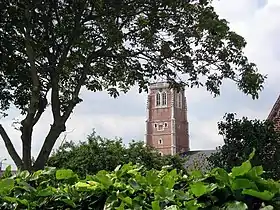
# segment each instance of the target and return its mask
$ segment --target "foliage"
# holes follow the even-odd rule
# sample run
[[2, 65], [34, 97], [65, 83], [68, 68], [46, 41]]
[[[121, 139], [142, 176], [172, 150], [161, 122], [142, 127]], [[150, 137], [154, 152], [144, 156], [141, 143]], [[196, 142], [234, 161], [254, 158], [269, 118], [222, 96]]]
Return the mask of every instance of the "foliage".
[[215, 153], [209, 158], [209, 162], [214, 166], [223, 168], [228, 171], [233, 167], [238, 165], [245, 161], [253, 147], [256, 149], [256, 154], [252, 160], [252, 165], [262, 165], [265, 171], [265, 177], [271, 178], [280, 179], [280, 134], [274, 128], [273, 122], [267, 121], [254, 120], [250, 120], [244, 116], [242, 119], [235, 119], [234, 114], [227, 114], [225, 117], [225, 121], [218, 123], [219, 130], [219, 134], [223, 135], [225, 144], [223, 146], [218, 148], [217, 153]]
[[229, 174], [224, 170], [220, 168], [216, 168], [204, 175], [198, 171], [194, 171], [187, 175], [182, 175], [182, 172], [172, 169], [164, 168], [160, 170], [147, 170], [138, 165], [126, 164], [122, 166], [118, 166], [113, 172], [109, 172], [102, 170], [93, 176], [89, 176], [84, 180], [80, 180], [72, 170], [66, 169], [55, 170], [54, 168], [47, 168], [31, 174], [27, 171], [23, 171], [12, 177], [6, 177], [0, 180], [0, 205], [1, 209], [89, 209], [119, 209], [117, 210], [132, 209], [154, 210], [167, 209], [172, 210], [179, 209], [217, 209], [232, 210], [261, 209], [266, 210], [279, 209], [279, 198], [280, 183], [271, 180], [267, 180], [261, 177], [263, 170], [261, 166], [252, 167], [250, 161], [254, 154], [252, 153], [249, 159], [240, 166], [233, 168]]
[[[218, 95], [223, 79], [229, 79], [235, 82], [240, 90], [254, 98], [258, 97], [259, 92], [262, 88], [265, 77], [258, 72], [254, 63], [250, 63], [243, 52], [246, 43], [244, 39], [230, 29], [226, 20], [219, 18], [211, 4], [211, 0], [157, 0], [117, 0], [45, 1], [3, 0], [0, 5], [0, 75], [0, 111], [6, 114], [8, 109], [15, 107], [19, 109], [24, 118], [20, 123], [22, 146], [22, 157], [19, 156], [3, 127], [0, 123], [0, 132], [9, 153], [16, 164], [19, 168], [39, 170], [43, 168], [59, 135], [66, 130], [66, 123], [77, 104], [82, 101], [79, 94], [83, 88], [92, 91], [107, 91], [112, 96], [116, 97], [121, 92], [127, 92], [133, 85], [139, 85], [139, 92], [146, 90], [151, 79], [165, 78], [173, 87], [179, 88], [183, 85], [190, 87], [204, 85], [213, 95]], [[33, 165], [31, 159], [31, 149], [33, 128], [41, 118], [48, 104], [50, 104], [53, 117], [53, 121], [48, 133], [44, 138], [44, 143]], [[181, 74], [186, 74], [186, 79], [182, 80]]]
[[137, 142], [133, 141], [129, 143], [128, 147], [125, 147], [121, 139], [116, 139], [112, 140], [101, 137], [94, 132], [88, 136], [87, 142], [80, 142], [80, 144], [76, 145], [72, 142], [65, 142], [49, 159], [47, 165], [58, 168], [65, 168], [73, 170], [76, 173], [83, 177], [87, 174], [94, 174], [101, 170], [113, 171], [118, 165], [131, 162], [134, 164], [139, 164], [145, 166], [146, 169], [160, 169], [166, 165], [170, 165], [174, 168], [183, 170], [184, 169], [183, 165], [186, 160], [178, 156], [161, 156], [158, 151], [148, 146], [144, 146], [144, 142]]

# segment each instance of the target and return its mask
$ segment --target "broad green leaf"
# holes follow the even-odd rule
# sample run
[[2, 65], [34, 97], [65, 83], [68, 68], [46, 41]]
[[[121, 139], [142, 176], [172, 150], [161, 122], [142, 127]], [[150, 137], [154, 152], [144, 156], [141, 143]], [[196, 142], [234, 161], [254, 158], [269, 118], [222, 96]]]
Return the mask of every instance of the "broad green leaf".
[[242, 192], [242, 194], [250, 195], [257, 198], [261, 199], [265, 201], [269, 201], [273, 198], [275, 194], [266, 190], [262, 192], [257, 191], [252, 189], [244, 189]]
[[172, 191], [172, 190], [167, 188], [163, 186], [157, 186], [155, 189], [156, 194], [155, 195], [155, 196], [159, 196], [161, 199], [172, 200], [173, 200], [175, 195]]
[[17, 199], [17, 202], [25, 206], [29, 206], [29, 201], [26, 199]]
[[5, 195], [9, 193], [13, 188], [15, 184], [14, 180], [10, 178], [8, 178], [0, 180], [0, 195]]
[[260, 210], [274, 210], [274, 207], [270, 205], [260, 208]]
[[14, 197], [5, 196], [1, 198], [4, 199], [2, 200], [12, 203], [19, 203], [25, 206], [28, 206], [29, 204], [28, 200], [24, 199], [21, 199]]
[[153, 201], [152, 204], [152, 210], [161, 210], [160, 207], [159, 201]]
[[187, 210], [198, 210], [201, 206], [201, 204], [199, 204], [198, 205], [197, 200], [189, 200], [191, 201], [184, 202], [184, 206], [185, 205]]
[[33, 181], [39, 179], [40, 175], [42, 174], [43, 170], [39, 170], [37, 171], [32, 174], [31, 175], [30, 180]]
[[30, 174], [26, 169], [25, 171], [21, 171], [19, 175], [22, 179], [26, 179], [29, 175], [30, 177]]
[[112, 180], [108, 177], [108, 173], [106, 171], [102, 170], [103, 171], [99, 171], [94, 178], [99, 182], [105, 187], [107, 188], [113, 184]]
[[61, 180], [73, 178], [75, 175], [75, 174], [72, 170], [68, 169], [59, 169], [61, 170], [57, 170], [56, 173], [56, 179]]
[[53, 190], [50, 188], [46, 188], [48, 189], [44, 189], [37, 191], [36, 195], [40, 197], [45, 197], [50, 196], [55, 194]]
[[11, 169], [12, 171], [11, 166], [10, 164], [9, 166], [7, 166], [3, 174], [2, 173], [2, 178], [7, 178], [12, 176]]
[[67, 204], [73, 208], [76, 208], [76, 204], [70, 199], [62, 199], [60, 200]]
[[8, 202], [15, 203], [17, 203], [18, 199], [15, 197], [4, 196], [2, 199]]
[[132, 205], [132, 199], [131, 198], [127, 196], [127, 197], [121, 199], [127, 204]]
[[230, 184], [230, 178], [227, 172], [223, 169], [219, 168], [216, 168], [212, 170], [211, 174], [215, 176], [215, 178], [223, 183], [223, 184], [228, 185]]
[[170, 189], [172, 189], [174, 186], [176, 182], [176, 181], [175, 177], [173, 177], [168, 174], [166, 175], [165, 175], [162, 181], [164, 185], [165, 186]]
[[231, 202], [226, 204], [226, 208], [224, 209], [229, 210], [247, 210], [248, 208], [246, 204], [242, 202], [236, 201], [235, 202]]
[[203, 177], [203, 175], [201, 171], [197, 170], [193, 170], [192, 172], [191, 170], [190, 177], [191, 175], [194, 179], [198, 179]]
[[256, 184], [254, 184], [256, 183], [252, 181], [244, 178], [237, 178], [233, 180], [232, 181], [231, 186], [233, 190], [244, 189], [248, 188], [257, 190], [258, 189]]
[[151, 171], [147, 171], [146, 175], [146, 179], [149, 185], [156, 186], [154, 185], [159, 185], [159, 180], [157, 172], [154, 170], [149, 170]]
[[252, 167], [250, 162], [248, 161], [244, 161], [246, 162], [243, 162], [241, 166], [235, 167], [232, 168], [232, 171], [231, 176], [234, 177], [241, 176], [247, 173], [251, 170]]
[[185, 201], [189, 199], [190, 198], [189, 193], [182, 190], [178, 190], [174, 191], [174, 192], [178, 200], [185, 200]]
[[253, 167], [248, 173], [248, 177], [249, 176], [252, 178], [259, 178], [263, 173], [263, 167], [261, 166], [257, 166]]
[[179, 210], [179, 208], [175, 205], [171, 205], [173, 206], [166, 207], [165, 210]]
[[200, 182], [196, 182], [196, 183], [190, 185], [190, 189], [193, 194], [197, 197], [199, 197], [207, 193], [207, 187], [204, 183]]
[[125, 210], [125, 203], [123, 202], [121, 202], [120, 206], [115, 209], [117, 210]]

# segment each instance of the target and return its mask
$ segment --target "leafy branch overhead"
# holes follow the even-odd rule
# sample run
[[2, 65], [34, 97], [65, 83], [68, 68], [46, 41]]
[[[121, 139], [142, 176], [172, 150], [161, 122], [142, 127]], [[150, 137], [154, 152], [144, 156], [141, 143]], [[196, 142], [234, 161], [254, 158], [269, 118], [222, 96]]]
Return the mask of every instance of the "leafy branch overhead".
[[[2, 0], [0, 6], [1, 17], [0, 27], [0, 110], [6, 111], [12, 106], [19, 108], [25, 117], [21, 124], [21, 128], [23, 147], [23, 166], [29, 168], [31, 163], [31, 143], [33, 127], [39, 120], [47, 105], [51, 104], [52, 113], [54, 121], [46, 138], [35, 164], [37, 168], [44, 165], [56, 140], [65, 129], [65, 124], [77, 104], [83, 100], [79, 96], [82, 87], [92, 91], [106, 90], [114, 97], [118, 96], [120, 91], [126, 92], [134, 85], [139, 85], [139, 91], [147, 90], [147, 86], [151, 78], [164, 78], [173, 85], [177, 87], [184, 85], [189, 87], [205, 85], [209, 91], [217, 95], [223, 79], [228, 78], [234, 81], [243, 92], [257, 98], [265, 77], [258, 73], [256, 66], [248, 61], [242, 50], [246, 44], [244, 39], [229, 29], [227, 21], [218, 17], [211, 5], [211, 1], [161, 0], [157, 1], [149, 0], [105, 0], [90, 1], [86, 0], [76, 1], [44, 1]], [[7, 147], [10, 154], [18, 166], [22, 165], [11, 147]], [[200, 76], [206, 77], [203, 84]], [[46, 96], [50, 94], [50, 102]], [[5, 143], [10, 144], [6, 138]], [[183, 80], [182, 74], [186, 75]]]
[[[186, 3], [189, 1], [147, 1], [101, 1], [54, 1], [31, 2], [27, 5], [25, 1], [4, 1], [1, 5], [1, 52], [1, 108], [6, 110], [11, 102], [24, 111], [27, 111], [34, 81], [40, 93], [41, 105], [45, 106], [43, 100], [47, 92], [52, 88], [53, 96], [60, 101], [59, 107], [62, 113], [66, 113], [69, 106], [80, 101], [77, 95], [82, 85], [93, 91], [110, 89], [112, 94], [116, 94], [113, 88], [118, 87], [122, 90], [126, 90], [132, 85], [139, 83], [141, 89], [146, 87], [148, 79], [154, 76], [166, 76], [173, 82], [179, 72], [188, 74], [188, 79], [183, 82], [190, 86], [199, 84], [198, 77], [203, 74], [208, 78], [206, 85], [210, 91], [217, 93], [222, 77], [230, 78], [238, 82], [239, 87], [246, 93], [256, 96], [264, 77], [257, 73], [254, 64], [248, 62], [242, 51], [246, 43], [243, 38], [230, 30], [225, 20], [219, 18], [208, 1], [200, 1], [200, 3]], [[168, 36], [171, 40], [169, 44], [172, 51], [166, 56], [161, 56], [161, 46], [165, 46]]]

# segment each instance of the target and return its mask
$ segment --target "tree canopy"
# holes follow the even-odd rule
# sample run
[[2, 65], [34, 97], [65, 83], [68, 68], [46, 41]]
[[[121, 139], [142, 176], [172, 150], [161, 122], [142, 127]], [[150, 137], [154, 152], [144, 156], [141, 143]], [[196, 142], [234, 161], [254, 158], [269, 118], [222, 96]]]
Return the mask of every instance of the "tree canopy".
[[219, 130], [219, 134], [223, 135], [224, 141], [224, 145], [221, 147], [219, 147], [217, 153], [214, 153], [209, 159], [211, 164], [216, 167], [221, 167], [228, 171], [230, 171], [232, 167], [239, 165], [246, 160], [251, 151], [255, 148], [256, 152], [254, 157], [250, 162], [255, 166], [262, 165], [265, 171], [265, 176], [269, 178], [273, 178], [280, 179], [280, 133], [275, 130], [273, 122], [266, 120], [251, 120], [245, 117], [241, 119], [235, 119], [234, 114], [227, 114], [225, 117], [225, 121], [223, 121], [218, 124]]
[[[19, 156], [4, 128], [0, 124], [0, 133], [10, 155], [19, 168], [32, 169], [31, 154], [31, 147], [33, 128], [40, 119], [48, 104], [50, 103], [53, 117], [53, 122], [33, 166], [34, 170], [43, 168], [59, 135], [66, 130], [65, 124], [77, 104], [82, 101], [79, 94], [82, 88], [92, 91], [108, 91], [110, 95], [117, 97], [120, 91], [127, 92], [133, 85], [139, 85], [139, 91], [146, 90], [151, 78], [164, 78], [175, 87], [183, 85], [190, 87], [203, 85], [215, 95], [219, 94], [219, 88], [225, 78], [233, 80], [241, 91], [256, 98], [261, 89], [265, 77], [258, 72], [254, 63], [250, 63], [242, 51], [246, 44], [245, 40], [230, 29], [226, 20], [219, 18], [211, 4], [211, 0], [157, 0], [101, 0], [91, 1], [87, 0], [75, 1], [64, 0], [60, 1], [45, 0], [41, 1], [3, 0], [0, 4], [1, 19], [0, 20], [0, 109], [4, 115], [11, 106], [18, 108], [23, 116], [21, 123], [22, 157]], [[184, 80], [179, 76], [183, 74], [187, 75]]]
[[64, 168], [71, 169], [83, 177], [87, 174], [94, 174], [101, 170], [113, 171], [117, 166], [129, 163], [138, 164], [145, 166], [147, 170], [154, 169], [160, 170], [163, 166], [170, 166], [171, 168], [175, 168], [179, 170], [184, 170], [184, 164], [187, 160], [178, 156], [161, 156], [158, 151], [144, 144], [144, 142], [138, 141], [133, 141], [129, 143], [127, 147], [123, 144], [122, 139], [111, 139], [103, 138], [94, 132], [88, 136], [87, 141], [83, 141], [76, 145], [73, 141], [63, 143], [49, 158], [47, 165], [58, 168]]

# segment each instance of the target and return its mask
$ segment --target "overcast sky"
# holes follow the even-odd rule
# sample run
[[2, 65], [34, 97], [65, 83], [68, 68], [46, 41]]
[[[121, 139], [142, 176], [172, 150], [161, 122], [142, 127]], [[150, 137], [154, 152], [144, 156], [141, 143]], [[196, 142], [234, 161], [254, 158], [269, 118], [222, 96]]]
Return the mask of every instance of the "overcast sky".
[[[280, 55], [280, 0], [220, 0], [214, 2], [217, 13], [222, 17], [228, 20], [232, 29], [244, 37], [248, 43], [245, 52], [249, 59], [257, 64], [261, 72], [268, 75], [268, 79], [266, 80], [265, 87], [258, 100], [254, 100], [240, 92], [234, 84], [229, 82], [225, 82], [222, 88], [221, 95], [214, 99], [211, 94], [202, 89], [187, 89], [186, 94], [188, 105], [188, 115], [190, 130], [190, 144], [191, 150], [204, 149], [214, 149], [223, 143], [222, 139], [217, 133], [217, 122], [221, 120], [226, 112], [234, 112], [238, 114], [238, 117], [246, 116], [253, 119], [265, 119], [269, 113], [280, 92], [279, 86], [277, 83], [280, 79], [280, 71], [279, 67]], [[123, 137], [125, 144], [133, 139], [138, 140], [143, 140], [145, 132], [146, 106], [146, 94], [138, 94], [136, 87], [125, 95], [123, 95], [116, 99], [110, 98], [106, 92], [93, 93], [91, 92], [82, 92], [84, 102], [78, 105], [67, 125], [67, 139], [76, 141], [84, 140], [94, 127], [96, 132], [102, 136], [110, 138], [119, 137]], [[51, 123], [51, 114], [48, 110], [41, 120], [35, 127], [32, 149], [34, 157], [37, 155]], [[10, 117], [0, 120], [12, 140], [17, 150], [21, 153], [21, 146], [20, 133], [15, 130], [12, 126], [13, 118], [18, 117], [18, 113], [14, 110], [10, 110]], [[13, 164], [12, 160], [10, 159], [2, 141], [0, 141], [0, 158], [9, 158], [4, 164]], [[57, 141], [56, 147], [60, 145], [63, 135]]]

